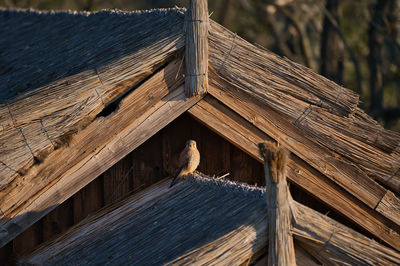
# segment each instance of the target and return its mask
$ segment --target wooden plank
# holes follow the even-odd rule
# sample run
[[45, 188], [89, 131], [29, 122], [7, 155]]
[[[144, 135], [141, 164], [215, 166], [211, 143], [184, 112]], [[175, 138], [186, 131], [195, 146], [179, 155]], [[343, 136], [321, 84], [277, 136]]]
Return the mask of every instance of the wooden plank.
[[260, 153], [264, 159], [264, 165], [266, 189], [266, 194], [268, 229], [268, 265], [296, 265], [294, 246], [292, 236], [290, 232], [293, 217], [291, 209], [292, 201], [286, 179], [287, 165], [289, 155], [289, 151], [282, 145], [271, 142], [262, 142], [260, 145]]
[[[18, 176], [9, 186], [2, 190], [2, 194], [0, 198], [0, 210], [6, 215], [25, 202], [31, 196], [53, 181], [50, 177], [60, 176], [65, 170], [65, 169], [79, 161], [84, 157], [88, 151], [92, 151], [128, 125], [132, 121], [124, 118], [130, 116], [134, 119], [146, 109], [153, 105], [172, 90], [176, 88], [179, 84], [183, 82], [182, 72], [178, 73], [180, 60], [175, 60], [157, 73], [139, 87], [143, 89], [136, 89], [122, 101], [118, 107], [119, 114], [112, 113], [106, 117], [101, 116], [92, 121], [90, 125], [90, 129], [86, 130], [87, 133], [82, 135], [81, 139], [86, 144], [82, 146], [78, 146], [73, 154], [68, 154], [64, 152], [65, 146], [70, 145], [72, 135], [69, 135], [64, 141], [63, 147], [61, 147], [49, 154], [43, 163], [35, 165], [29, 169], [29, 171], [22, 176]], [[57, 161], [60, 156], [64, 158], [63, 168], [51, 162]], [[98, 129], [104, 128], [103, 133]], [[77, 137], [75, 141], [80, 141]]]
[[133, 185], [132, 168], [133, 166], [132, 153], [130, 153], [121, 160], [114, 165], [101, 175], [101, 177], [103, 180], [103, 189], [104, 205], [109, 205], [116, 202], [121, 199], [126, 195], [133, 189]]
[[104, 206], [103, 193], [103, 178], [96, 178], [76, 193], [74, 194], [72, 199], [73, 203], [73, 223], [75, 224], [79, 222], [102, 207]]
[[32, 252], [38, 245], [39, 244], [43, 242], [42, 227], [42, 223], [39, 221], [26, 230], [12, 241], [13, 245], [13, 253], [18, 256], [20, 256], [24, 254]]
[[316, 266], [321, 264], [318, 264], [316, 259], [312, 256], [305, 250], [299, 245], [295, 242], [294, 245], [295, 245], [296, 263], [299, 266]]
[[[336, 210], [359, 226], [398, 250], [400, 250], [400, 230], [398, 226], [382, 215], [365, 205], [335, 183], [311, 167], [297, 156], [292, 154], [289, 160], [288, 176], [289, 180], [320, 199], [329, 206]], [[207, 97], [194, 106], [188, 111], [193, 117], [230, 142], [260, 162], [264, 162], [258, 151], [258, 143], [273, 139], [234, 112], [211, 97]]]
[[303, 247], [324, 264], [331, 265], [343, 264], [346, 265], [398, 265], [400, 262], [400, 253], [386, 247], [350, 229], [336, 221], [301, 204], [293, 201], [293, 210], [295, 218], [295, 222], [293, 225], [292, 232], [297, 240], [305, 243], [311, 246], [312, 248]]
[[[295, 248], [296, 264], [299, 266], [316, 266], [321, 265], [317, 263], [315, 258], [314, 258], [303, 249], [299, 244], [295, 243], [294, 244]], [[267, 265], [268, 261], [268, 256], [266, 255], [259, 260], [253, 265], [256, 266], [263, 266]], [[249, 264], [244, 264], [247, 265]]]
[[[10, 196], [8, 200], [9, 208], [14, 207], [12, 212], [7, 213], [8, 219], [1, 225], [9, 232], [1, 239], [0, 247], [12, 239], [30, 225], [103, 172], [170, 122], [199, 100], [198, 96], [188, 100], [183, 99], [183, 87], [176, 88], [183, 81], [176, 78], [177, 62], [173, 62], [165, 69], [159, 72], [133, 92], [121, 102], [118, 111], [106, 117], [100, 117], [94, 121], [86, 128], [73, 137], [69, 145], [52, 153], [44, 162], [33, 169], [25, 176], [26, 180], [34, 179], [38, 176], [45, 177], [42, 184], [34, 188], [41, 187], [43, 191], [24, 192], [30, 194], [21, 202], [17, 200], [16, 195]], [[12, 205], [18, 202], [17, 209]], [[21, 198], [26, 195], [17, 195]]]
[[[162, 135], [163, 165], [164, 170], [167, 176], [175, 176], [179, 168], [178, 163], [179, 155], [185, 144], [188, 139], [192, 139], [191, 133], [191, 129], [189, 125], [190, 121], [185, 115], [182, 115], [165, 128]], [[197, 141], [199, 139], [193, 139]]]
[[65, 201], [52, 211], [42, 218], [39, 222], [42, 222], [42, 226], [43, 242], [50, 241], [48, 240], [54, 239], [55, 236], [64, 232], [74, 224], [73, 209], [73, 202], [74, 200], [73, 197]]
[[159, 181], [165, 177], [162, 172], [162, 149], [161, 136], [160, 131], [145, 143], [136, 149], [132, 154], [132, 159], [133, 167], [132, 171], [133, 183], [132, 189], [136, 191], [147, 187]]
[[186, 67], [185, 80], [185, 92], [188, 97], [204, 94], [207, 92], [208, 80], [208, 35], [209, 21], [207, 0], [189, 0], [185, 18], [186, 31], [185, 58]]
[[383, 214], [393, 221], [400, 225], [400, 201], [398, 197], [392, 192], [389, 189], [382, 199], [379, 203], [376, 208], [376, 212], [377, 211]]
[[12, 241], [6, 245], [1, 248], [0, 249], [0, 262], [4, 264], [2, 265], [12, 265], [10, 260], [12, 259], [13, 248], [13, 244]]
[[[209, 93], [231, 108], [254, 125], [275, 139], [285, 144], [292, 152], [305, 161], [363, 202], [374, 210], [387, 192], [387, 190], [372, 179], [356, 165], [341, 157], [304, 134], [301, 130], [295, 127], [292, 123], [288, 123], [284, 118], [284, 114], [279, 114], [257, 100], [242, 91], [235, 89], [214, 75], [213, 74], [209, 88]], [[400, 218], [400, 213], [396, 212], [395, 208], [387, 212], [382, 209], [382, 214], [391, 219], [394, 215], [399, 217], [396, 221]], [[216, 81], [218, 87], [213, 86]], [[395, 201], [400, 202], [399, 199], [394, 198]]]

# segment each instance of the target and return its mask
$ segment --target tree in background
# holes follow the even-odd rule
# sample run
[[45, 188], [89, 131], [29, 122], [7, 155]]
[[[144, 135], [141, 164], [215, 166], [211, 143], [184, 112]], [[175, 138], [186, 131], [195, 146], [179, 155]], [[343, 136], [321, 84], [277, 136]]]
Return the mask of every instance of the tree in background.
[[[337, 25], [335, 25], [331, 22], [335, 21], [339, 24], [339, 0], [327, 0], [325, 10], [330, 13], [324, 16], [323, 24], [323, 28], [321, 38], [321, 59], [320, 74], [321, 74], [339, 84], [343, 84], [344, 56], [343, 46], [336, 28]], [[331, 15], [332, 19], [328, 16]]]
[[[289, 58], [308, 67], [345, 87], [353, 89], [360, 94], [363, 108], [390, 129], [400, 130], [400, 0], [367, 0], [359, 1], [325, 0], [214, 0], [209, 2], [209, 8], [212, 18], [234, 32], [251, 42], [262, 46], [278, 54]], [[186, 6], [186, 1], [182, 0], [0, 0], [0, 6], [45, 9], [68, 9], [93, 11], [108, 8], [114, 8], [127, 10]]]

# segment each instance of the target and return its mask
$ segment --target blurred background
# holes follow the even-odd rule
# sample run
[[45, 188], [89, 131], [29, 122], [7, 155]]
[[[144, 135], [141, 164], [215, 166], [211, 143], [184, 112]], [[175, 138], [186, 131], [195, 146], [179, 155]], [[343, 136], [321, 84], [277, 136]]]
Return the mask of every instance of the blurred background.
[[[400, 132], [400, 0], [364, 0], [358, 1], [338, 0], [208, 0], [211, 18], [252, 43], [262, 46], [280, 55], [302, 64], [325, 76], [343, 86], [360, 93], [361, 107], [387, 128]], [[94, 11], [113, 8], [125, 10], [177, 7], [186, 7], [186, 0], [0, 0], [0, 6], [12, 8], [31, 8], [49, 10], [66, 10], [64, 9]]]

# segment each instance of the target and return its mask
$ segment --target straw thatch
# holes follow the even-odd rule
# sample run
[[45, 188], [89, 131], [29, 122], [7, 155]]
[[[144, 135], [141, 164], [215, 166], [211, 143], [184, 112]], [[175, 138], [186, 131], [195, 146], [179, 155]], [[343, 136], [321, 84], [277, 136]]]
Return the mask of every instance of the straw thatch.
[[[0, 50], [2, 54], [1, 62], [3, 71], [0, 77], [0, 206], [1, 224], [6, 224], [5, 237], [0, 240], [2, 246], [40, 217], [41, 213], [31, 220], [20, 216], [27, 211], [20, 209], [25, 205], [31, 206], [32, 211], [38, 212], [51, 210], [31, 202], [52, 185], [57, 178], [96, 149], [114, 134], [121, 131], [131, 119], [121, 120], [126, 123], [117, 128], [115, 116], [111, 124], [115, 127], [105, 127], [116, 131], [99, 131], [98, 125], [106, 125], [103, 117], [113, 112], [113, 108], [122, 106], [112, 103], [140, 85], [152, 74], [171, 60], [184, 47], [183, 22], [183, 14], [181, 9], [157, 10], [138, 12], [105, 11], [94, 13], [56, 12], [45, 12], [25, 10], [12, 10], [0, 9]], [[137, 93], [138, 104], [131, 106], [135, 118], [149, 106], [153, 106], [159, 99], [182, 82], [182, 76], [176, 77], [178, 71], [174, 68], [169, 73], [171, 82], [160, 87], [159, 95], [153, 90], [142, 97], [154, 97], [146, 102], [138, 97], [142, 92]], [[71, 137], [94, 122], [91, 133], [87, 133], [84, 142], [94, 144], [92, 149], [81, 144], [71, 151]], [[17, 216], [26, 222], [19, 221], [17, 226], [13, 226], [9, 219]], [[166, 77], [162, 71], [156, 79], [157, 84]], [[70, 154], [58, 163], [52, 160]], [[155, 85], [149, 81], [147, 87]], [[72, 192], [61, 200], [70, 197]]]
[[[211, 179], [198, 173], [169, 189], [169, 180], [161, 182], [115, 206], [109, 207], [81, 222], [62, 236], [44, 245], [32, 253], [19, 260], [19, 263], [77, 265], [120, 264], [149, 265], [172, 264], [186, 265], [190, 264], [237, 265], [247, 260], [267, 245], [267, 209], [265, 199], [265, 189], [228, 181]], [[310, 243], [324, 252], [330, 253], [325, 259], [331, 264], [339, 261], [358, 265], [378, 264], [385, 265], [392, 265], [400, 263], [400, 254], [369, 239], [296, 202], [296, 223], [293, 228], [294, 237], [305, 243]], [[327, 234], [331, 229], [336, 231]]]
[[292, 153], [288, 166], [288, 179], [297, 184], [391, 247], [400, 250], [400, 201], [396, 193], [400, 193], [400, 135], [384, 129], [358, 107], [358, 97], [355, 93], [336, 84], [291, 61], [254, 46], [211, 20], [208, 34], [209, 82], [206, 96], [185, 98], [183, 73], [184, 22], [184, 9], [155, 10], [143, 12], [102, 11], [95, 13], [51, 12], [0, 9], [0, 65], [0, 247], [5, 244], [121, 159], [182, 113], [186, 111], [216, 132], [261, 162], [257, 147], [258, 142], [268, 139], [284, 143]]
[[0, 50], [2, 54], [0, 82], [0, 163], [0, 188], [3, 189], [35, 163], [39, 163], [44, 156], [65, 143], [72, 134], [92, 120], [105, 107], [132, 88], [146, 77], [155, 71], [170, 56], [184, 45], [182, 14], [180, 9], [160, 10], [141, 12], [104, 11], [96, 13], [48, 12], [0, 9], [1, 34], [0, 39]]
[[[340, 172], [349, 179], [356, 173], [368, 183], [371, 177], [391, 187], [395, 191], [400, 192], [400, 152], [399, 148], [400, 138], [399, 134], [384, 129], [358, 107], [358, 96], [352, 91], [342, 87], [302, 66], [291, 61], [254, 46], [232, 33], [228, 32], [216, 23], [212, 23], [212, 29], [210, 35], [210, 63], [212, 67], [212, 74], [211, 83], [221, 89], [227, 89], [228, 86], [247, 93], [281, 116], [283, 121], [292, 125], [294, 129], [308, 139], [312, 139], [315, 144], [303, 144], [310, 151], [306, 152], [298, 147], [293, 147], [292, 151], [328, 176]], [[368, 185], [363, 186], [359, 181], [359, 187], [368, 191]], [[291, 132], [282, 132], [292, 137], [299, 141]], [[320, 157], [314, 162], [314, 157]], [[321, 161], [325, 164], [316, 164]]]

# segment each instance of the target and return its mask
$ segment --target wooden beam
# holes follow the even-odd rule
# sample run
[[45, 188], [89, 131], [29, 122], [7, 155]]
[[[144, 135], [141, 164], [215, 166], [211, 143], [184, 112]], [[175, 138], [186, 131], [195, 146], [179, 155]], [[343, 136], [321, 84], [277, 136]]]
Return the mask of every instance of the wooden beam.
[[188, 6], [185, 17], [186, 33], [185, 60], [186, 65], [185, 84], [185, 92], [188, 97], [204, 94], [207, 92], [208, 80], [208, 30], [209, 26], [208, 7], [207, 0], [189, 0]]
[[23, 190], [16, 189], [6, 196], [8, 200], [3, 200], [1, 207], [4, 210], [10, 210], [1, 221], [2, 235], [0, 242], [0, 248], [28, 227], [87, 184], [141, 144], [198, 101], [200, 97], [194, 97], [190, 99], [185, 99], [182, 78], [176, 79], [179, 60], [170, 63], [167, 67], [156, 74], [126, 97], [120, 104], [117, 111], [105, 117], [99, 117], [87, 127], [72, 137], [68, 146], [63, 147], [49, 155], [43, 162], [32, 169], [24, 177], [26, 182], [35, 182], [35, 187], [25, 186]]
[[[214, 70], [233, 87], [226, 87], [246, 92], [263, 104], [281, 115], [279, 119], [284, 120], [302, 133], [304, 137], [327, 148], [334, 155], [332, 159], [319, 157], [316, 161], [324, 166], [326, 160], [334, 162], [339, 159], [338, 171], [345, 173], [351, 171], [348, 165], [355, 165], [364, 172], [360, 175], [354, 171], [354, 176], [364, 176], [365, 174], [381, 183], [388, 185], [393, 191], [400, 192], [400, 151], [398, 147], [400, 143], [400, 134], [386, 130], [357, 106], [359, 96], [351, 90], [344, 88], [304, 67], [285, 58], [280, 57], [264, 49], [254, 46], [215, 22], [211, 22], [209, 37], [209, 65], [210, 71]], [[209, 71], [209, 84], [213, 78]], [[327, 166], [326, 171], [331, 171]]]
[[[309, 193], [314, 195], [326, 204], [336, 210], [359, 226], [396, 249], [400, 251], [400, 231], [397, 225], [376, 211], [368, 207], [338, 185], [311, 167], [296, 155], [291, 154], [288, 165], [288, 179], [302, 188]], [[273, 140], [273, 139], [240, 116], [210, 96], [206, 96], [204, 99], [194, 106], [188, 111], [193, 117], [230, 142], [260, 162], [264, 159], [260, 156], [257, 144], [265, 140]]]
[[306, 250], [318, 259], [323, 258], [322, 263], [329, 265], [335, 265], [338, 263], [346, 265], [396, 265], [400, 263], [400, 253], [385, 247], [330, 218], [307, 207], [294, 201], [293, 211], [296, 218], [292, 230], [294, 237], [298, 240], [311, 246], [312, 248]]
[[291, 210], [292, 202], [286, 179], [287, 164], [289, 155], [289, 151], [284, 147], [273, 142], [264, 142], [260, 144], [260, 153], [264, 160], [264, 167], [266, 187], [266, 193], [268, 229], [268, 265], [296, 265], [293, 239], [290, 231], [293, 218]]
[[[276, 112], [267, 105], [263, 104], [254, 97], [228, 83], [211, 71], [212, 78], [209, 85], [209, 93], [236, 112], [255, 126], [276, 140], [281, 142], [286, 145], [291, 152], [295, 154], [323, 174], [342, 187], [371, 208], [376, 210], [395, 222], [400, 221], [400, 214], [397, 210], [400, 205], [400, 199], [396, 197], [393, 193], [389, 193], [390, 201], [385, 202], [386, 206], [380, 208], [376, 208], [381, 204], [384, 197], [389, 191], [371, 178], [355, 164], [347, 160], [319, 142], [308, 136], [300, 129], [285, 119], [285, 114]], [[393, 216], [398, 216], [394, 220]]]
[[[316, 259], [314, 258], [298, 244], [294, 243], [295, 248], [296, 264], [299, 266], [320, 266], [320, 265]], [[263, 266], [267, 265], [268, 261], [268, 258], [266, 254], [264, 257], [263, 257], [259, 260], [255, 262], [254, 266]], [[249, 265], [247, 264], [241, 264], [241, 266], [244, 265]]]
[[[164, 65], [184, 47], [183, 18], [179, 15], [167, 15], [163, 16], [147, 16], [143, 19], [134, 18], [127, 23], [121, 18], [115, 20], [116, 26], [120, 23], [131, 30], [134, 34], [130, 34], [119, 31], [110, 30], [111, 36], [104, 37], [111, 42], [104, 42], [92, 51], [90, 56], [84, 64], [77, 58], [68, 62], [68, 73], [57, 73], [62, 69], [56, 65], [44, 67], [43, 76], [39, 75], [29, 76], [33, 80], [26, 80], [26, 86], [36, 88], [24, 92], [11, 100], [6, 104], [0, 103], [0, 203], [4, 195], [8, 195], [7, 186], [12, 186], [26, 173], [27, 169], [40, 162], [52, 151], [62, 145], [64, 140], [89, 123], [99, 114], [104, 107], [108, 106], [149, 77]], [[111, 38], [118, 40], [124, 40], [124, 44], [116, 50]], [[77, 57], [83, 46], [70, 52], [65, 51], [65, 56], [73, 55]], [[101, 36], [93, 35], [92, 37], [101, 40]], [[81, 23], [86, 23], [90, 20], [84, 19]], [[51, 82], [43, 84], [46, 80]]]
[[[60, 146], [46, 157], [43, 162], [37, 164], [30, 168], [28, 172], [18, 176], [5, 188], [0, 193], [0, 214], [7, 216], [16, 208], [17, 208], [33, 195], [38, 192], [52, 181], [54, 177], [59, 176], [72, 165], [77, 163], [86, 156], [87, 152], [95, 150], [99, 144], [102, 144], [122, 129], [129, 125], [132, 120], [123, 119], [128, 116], [135, 118], [165, 96], [171, 90], [183, 83], [182, 73], [178, 73], [180, 60], [174, 60], [165, 68], [153, 75], [150, 79], [135, 90], [122, 101], [117, 107], [118, 115], [114, 112], [106, 116], [100, 116], [96, 118], [88, 117], [86, 123], [92, 125], [84, 132], [89, 132], [80, 139], [86, 143], [75, 148], [73, 153], [67, 153], [63, 151], [71, 144], [72, 136], [78, 131], [75, 130], [63, 137]], [[53, 162], [60, 162], [58, 158], [63, 158], [64, 162], [61, 167]], [[97, 128], [102, 128], [105, 130], [101, 132]], [[76, 141], [80, 141], [77, 137]]]

